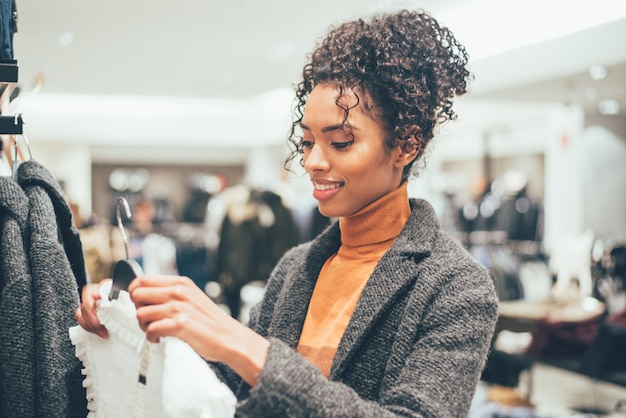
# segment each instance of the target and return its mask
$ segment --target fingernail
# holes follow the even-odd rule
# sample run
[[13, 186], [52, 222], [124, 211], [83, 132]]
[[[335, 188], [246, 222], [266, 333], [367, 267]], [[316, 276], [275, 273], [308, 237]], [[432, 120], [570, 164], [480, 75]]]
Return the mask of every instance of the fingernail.
[[96, 333], [101, 337], [104, 338], [108, 338], [109, 336], [108, 330], [103, 326], [102, 326], [100, 327], [99, 327]]

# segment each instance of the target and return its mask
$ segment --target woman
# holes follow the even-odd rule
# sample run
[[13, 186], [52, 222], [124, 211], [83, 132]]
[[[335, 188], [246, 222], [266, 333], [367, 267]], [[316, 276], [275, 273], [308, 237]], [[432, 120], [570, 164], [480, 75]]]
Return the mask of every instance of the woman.
[[[465, 48], [427, 12], [401, 12], [350, 22], [334, 28], [314, 51], [297, 88], [298, 107], [289, 142], [295, 145], [291, 159], [301, 153], [302, 163], [312, 181], [321, 214], [340, 219], [312, 241], [286, 252], [269, 278], [264, 299], [254, 308], [247, 327], [222, 312], [190, 279], [182, 277], [142, 277], [133, 281], [128, 291], [136, 305], [139, 322], [152, 342], [165, 335], [179, 337], [220, 370], [220, 376], [238, 396], [237, 416], [248, 417], [393, 417], [465, 417], [487, 356], [497, 314], [497, 300], [488, 272], [442, 231], [432, 207], [424, 200], [408, 200], [407, 179], [415, 162], [422, 157], [437, 125], [456, 116], [452, 109], [453, 96], [465, 93], [469, 75]], [[86, 288], [76, 318], [85, 329], [107, 336], [95, 315], [96, 292]]]

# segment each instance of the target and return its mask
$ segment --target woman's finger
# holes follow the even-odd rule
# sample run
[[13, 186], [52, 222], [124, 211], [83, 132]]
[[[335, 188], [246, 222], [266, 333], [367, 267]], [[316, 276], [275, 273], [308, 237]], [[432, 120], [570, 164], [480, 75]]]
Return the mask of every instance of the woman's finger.
[[92, 310], [86, 309], [82, 305], [75, 309], [77, 310], [73, 313], [79, 325], [88, 331], [96, 334], [103, 338], [108, 338], [109, 334], [105, 326], [101, 324], [97, 316]]
[[82, 292], [82, 304], [75, 310], [75, 317], [77, 321], [83, 328], [104, 338], [108, 338], [108, 332], [104, 326], [100, 322], [96, 313], [97, 301], [101, 299], [99, 291], [100, 284], [98, 285], [88, 285], [83, 287]]
[[158, 305], [166, 303], [172, 299], [171, 292], [166, 288], [141, 287], [137, 287], [129, 291], [131, 299], [134, 303], [137, 308], [148, 305]]
[[82, 327], [89, 332], [94, 333], [103, 338], [109, 338], [109, 333], [105, 326], [101, 324], [97, 325], [91, 323], [81, 322], [80, 318], [82, 314], [80, 311], [79, 307], [75, 315], [77, 320]]
[[[185, 277], [180, 277], [162, 276], [166, 279], [162, 281], [157, 280], [156, 282], [151, 278], [146, 280], [140, 279], [135, 279], [132, 287], [128, 287], [131, 298], [137, 307], [154, 304], [164, 304], [171, 301], [186, 301], [202, 305], [206, 303], [205, 299], [208, 297], [192, 280]], [[160, 283], [156, 286], [150, 286], [151, 283]]]
[[175, 303], [168, 303], [166, 304], [151, 304], [143, 306], [137, 308], [137, 318], [141, 327], [145, 331], [146, 327], [151, 323], [160, 320], [164, 318], [174, 317], [181, 312], [175, 308]]
[[130, 294], [135, 288], [140, 287], [165, 287], [172, 286], [180, 284], [185, 284], [190, 281], [193, 283], [189, 278], [183, 276], [161, 275], [146, 275], [134, 279], [130, 284], [128, 288]]
[[161, 337], [167, 336], [171, 336], [178, 337], [181, 332], [180, 323], [174, 319], [166, 317], [154, 322], [147, 323], [144, 329], [147, 339], [152, 342], [158, 342]]

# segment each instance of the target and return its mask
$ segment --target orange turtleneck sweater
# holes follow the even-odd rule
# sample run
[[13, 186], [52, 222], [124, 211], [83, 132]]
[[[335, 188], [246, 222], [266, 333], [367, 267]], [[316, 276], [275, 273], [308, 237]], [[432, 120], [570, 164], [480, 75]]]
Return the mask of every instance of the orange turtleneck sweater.
[[307, 312], [297, 351], [320, 369], [324, 375], [328, 376], [337, 348], [363, 290], [376, 265], [400, 233], [411, 213], [408, 198], [406, 182], [397, 189], [387, 194], [350, 216], [339, 218], [339, 225], [341, 232], [341, 245], [338, 251], [326, 261], [320, 272]]

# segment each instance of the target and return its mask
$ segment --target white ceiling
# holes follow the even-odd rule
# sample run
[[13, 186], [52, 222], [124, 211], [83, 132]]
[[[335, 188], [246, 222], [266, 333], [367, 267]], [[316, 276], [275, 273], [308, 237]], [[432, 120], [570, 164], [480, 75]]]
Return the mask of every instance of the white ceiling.
[[[429, 0], [417, 1], [315, 0], [229, 0], [218, 2], [211, 0], [101, 0], [18, 0], [19, 26], [14, 38], [15, 58], [19, 64], [21, 93], [14, 110], [23, 113], [28, 133], [46, 141], [85, 141], [106, 152], [105, 148], [136, 145], [162, 147], [174, 146], [236, 147], [244, 145], [283, 142], [288, 125], [291, 90], [298, 77], [306, 55], [331, 24], [375, 11], [403, 6], [422, 7], [448, 25], [469, 50], [476, 79], [469, 97], [473, 100], [516, 100], [582, 104], [594, 112], [599, 100], [613, 98], [621, 102], [623, 116], [626, 101], [626, 2], [619, 0], [572, 1], [566, 0], [532, 0], [509, 2], [494, 0]], [[588, 66], [598, 64], [609, 66], [606, 80], [593, 82], [587, 75]], [[35, 93], [37, 76], [43, 75], [41, 90]]]
[[[357, 0], [269, 0], [182, 0], [175, 2], [159, 0], [60, 0], [52, 2], [27, 0], [18, 2], [19, 34], [15, 36], [16, 57], [22, 64], [25, 81], [33, 78], [39, 70], [46, 75], [46, 91], [52, 93], [159, 95], [193, 97], [243, 98], [257, 95], [276, 88], [289, 88], [298, 78], [305, 54], [312, 49], [315, 39], [324, 33], [329, 25], [377, 9], [380, 2]], [[460, 0], [430, 0], [422, 3], [443, 9], [464, 3]]]

